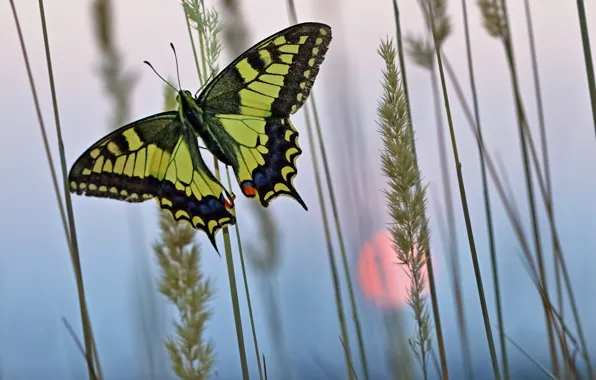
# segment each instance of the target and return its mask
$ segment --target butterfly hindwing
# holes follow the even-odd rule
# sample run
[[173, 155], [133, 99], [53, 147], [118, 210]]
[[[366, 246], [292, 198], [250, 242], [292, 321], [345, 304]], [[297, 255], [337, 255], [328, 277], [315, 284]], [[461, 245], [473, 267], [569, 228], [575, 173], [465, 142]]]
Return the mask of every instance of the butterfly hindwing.
[[292, 124], [289, 118], [261, 118], [252, 116], [234, 115], [218, 115], [209, 121], [215, 124], [210, 127], [225, 131], [227, 135], [233, 139], [234, 155], [230, 162], [234, 170], [242, 192], [246, 197], [258, 199], [263, 206], [267, 207], [273, 199], [280, 195], [286, 195], [295, 199], [306, 209], [308, 208], [293, 186], [292, 181], [297, 173], [296, 160], [302, 151], [298, 144], [298, 133]]
[[331, 28], [325, 24], [315, 23], [302, 23], [283, 30], [253, 46], [224, 69], [205, 89], [198, 98], [198, 103], [204, 110], [205, 131], [198, 131], [205, 141], [213, 140], [217, 142], [214, 154], [219, 157], [224, 156], [233, 167], [242, 190], [246, 196], [258, 198], [265, 207], [278, 195], [288, 195], [294, 198], [306, 208], [304, 203], [292, 185], [292, 180], [296, 174], [296, 160], [301, 153], [298, 143], [298, 133], [289, 120], [289, 116], [295, 113], [306, 101], [331, 40]]
[[205, 231], [213, 243], [215, 232], [225, 225], [234, 223], [235, 219], [227, 193], [209, 170], [201, 157], [196, 139], [190, 127], [184, 125], [177, 112], [173, 111], [162, 113], [142, 119], [116, 130], [100, 140], [79, 157], [71, 169], [69, 176], [70, 190], [78, 194], [106, 198], [112, 198], [132, 202], [141, 202], [155, 197], [162, 209], [169, 210], [177, 221], [183, 219], [192, 223], [195, 228]]

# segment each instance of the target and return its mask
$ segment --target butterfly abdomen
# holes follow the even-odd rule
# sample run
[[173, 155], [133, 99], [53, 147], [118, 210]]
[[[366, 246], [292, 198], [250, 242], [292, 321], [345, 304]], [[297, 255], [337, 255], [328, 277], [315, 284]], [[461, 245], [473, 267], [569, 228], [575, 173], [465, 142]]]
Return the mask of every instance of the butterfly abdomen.
[[198, 134], [205, 144], [207, 149], [220, 161], [226, 165], [231, 165], [229, 160], [220, 147], [218, 143], [210, 131], [205, 127], [204, 116], [205, 110], [200, 106], [192, 96], [184, 94], [181, 105], [184, 109], [185, 116], [188, 122], [192, 127], [195, 133]]
[[215, 139], [210, 132], [203, 128], [199, 131], [196, 127], [195, 130], [199, 136], [204, 142], [207, 149], [221, 162], [226, 165], [231, 165], [231, 163], [227, 156], [224, 153]]

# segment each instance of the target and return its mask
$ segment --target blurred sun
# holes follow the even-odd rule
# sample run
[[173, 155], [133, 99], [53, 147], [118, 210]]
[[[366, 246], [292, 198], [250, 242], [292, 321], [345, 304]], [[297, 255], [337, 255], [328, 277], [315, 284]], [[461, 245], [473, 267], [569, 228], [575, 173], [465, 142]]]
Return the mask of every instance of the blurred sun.
[[[399, 264], [394, 250], [390, 232], [386, 230], [378, 232], [362, 246], [359, 255], [357, 267], [358, 280], [362, 291], [366, 298], [378, 307], [387, 308], [397, 308], [407, 304], [408, 293], [410, 288], [410, 279], [408, 276], [408, 268], [404, 265]], [[425, 292], [428, 288], [428, 280], [426, 278], [426, 282]], [[426, 268], [423, 271], [426, 277]]]

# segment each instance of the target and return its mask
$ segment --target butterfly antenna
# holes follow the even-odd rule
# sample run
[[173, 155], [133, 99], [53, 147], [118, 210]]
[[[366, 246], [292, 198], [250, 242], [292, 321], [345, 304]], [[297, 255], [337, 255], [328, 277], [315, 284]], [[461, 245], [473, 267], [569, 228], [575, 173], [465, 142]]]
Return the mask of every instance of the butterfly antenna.
[[163, 78], [148, 61], [144, 61], [144, 63], [148, 65], [154, 72], [159, 78], [171, 87], [177, 92], [179, 91], [179, 90], [175, 88], [172, 84]]
[[170, 43], [170, 45], [174, 53], [176, 65], [177, 76], [179, 88], [181, 88], [180, 80], [179, 67], [177, 56], [177, 54], [174, 46], [173, 43]]

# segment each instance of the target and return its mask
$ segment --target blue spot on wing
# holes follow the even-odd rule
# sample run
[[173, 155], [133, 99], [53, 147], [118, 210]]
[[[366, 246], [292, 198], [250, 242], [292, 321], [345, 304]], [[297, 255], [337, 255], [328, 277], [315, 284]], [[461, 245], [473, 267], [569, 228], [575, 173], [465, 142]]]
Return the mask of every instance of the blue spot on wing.
[[254, 182], [256, 187], [259, 188], [266, 186], [269, 181], [269, 180], [265, 174], [262, 172], [260, 171], [254, 174]]
[[206, 196], [204, 203], [199, 204], [195, 203], [192, 204], [192, 210], [200, 215], [204, 215], [217, 214], [222, 212], [226, 212], [224, 204], [216, 198], [212, 197], [213, 196], [208, 196], [208, 200]]

